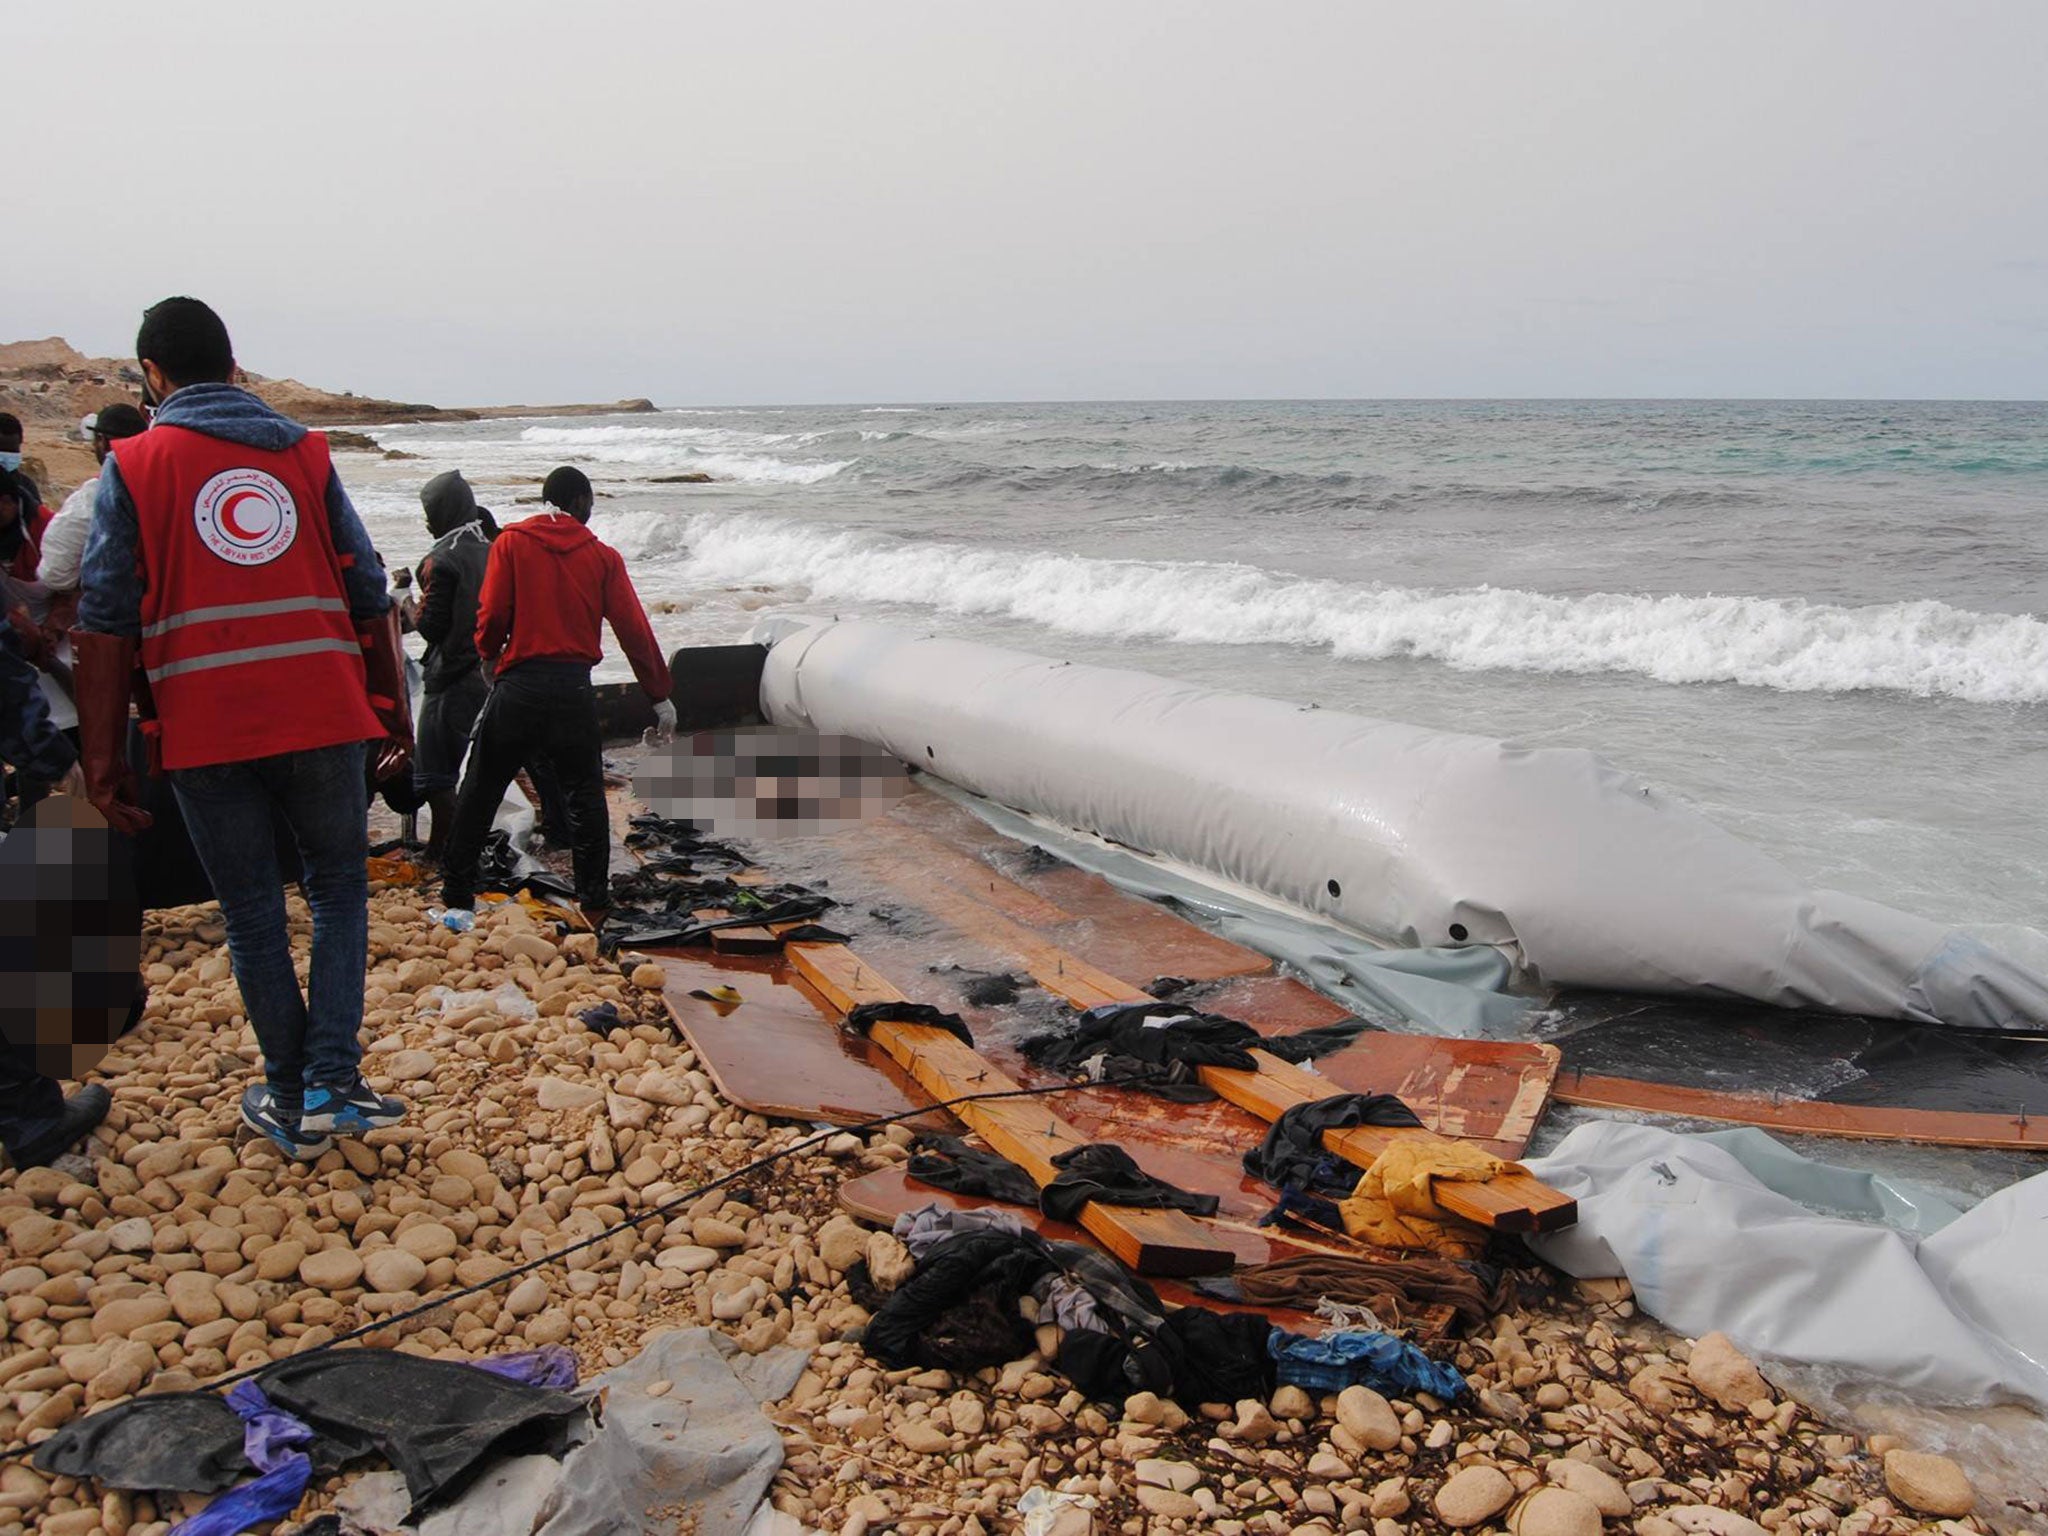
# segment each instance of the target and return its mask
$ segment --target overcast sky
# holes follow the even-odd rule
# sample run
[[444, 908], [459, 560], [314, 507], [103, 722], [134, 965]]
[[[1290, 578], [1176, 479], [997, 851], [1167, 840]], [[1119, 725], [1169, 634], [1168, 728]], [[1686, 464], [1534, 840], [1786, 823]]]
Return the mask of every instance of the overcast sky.
[[652, 396], [661, 403], [1286, 396], [2048, 396], [2048, 5], [2013, 3], [1222, 4], [541, 4], [265, 5], [189, 0], [147, 6], [16, 0], [3, 25], [12, 221], [0, 270], [0, 330], [123, 355], [146, 302], [189, 291], [223, 310], [246, 366], [339, 388], [454, 404]]

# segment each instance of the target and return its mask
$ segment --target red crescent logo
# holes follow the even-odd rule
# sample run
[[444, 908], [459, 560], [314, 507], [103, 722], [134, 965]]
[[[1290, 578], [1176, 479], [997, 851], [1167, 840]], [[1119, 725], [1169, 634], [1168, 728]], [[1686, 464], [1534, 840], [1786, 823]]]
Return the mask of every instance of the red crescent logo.
[[216, 473], [198, 490], [193, 503], [194, 530], [203, 545], [221, 559], [245, 569], [274, 561], [294, 545], [298, 529], [298, 510], [289, 487], [277, 477], [255, 466], [241, 465]]
[[[252, 499], [268, 503], [260, 492], [244, 490], [233, 494], [222, 503], [218, 513], [219, 522], [231, 537], [238, 540], [253, 543], [266, 536], [270, 528], [248, 529], [241, 524], [236, 515], [238, 507], [245, 501]], [[273, 516], [265, 521], [274, 527], [275, 517], [273, 508]]]

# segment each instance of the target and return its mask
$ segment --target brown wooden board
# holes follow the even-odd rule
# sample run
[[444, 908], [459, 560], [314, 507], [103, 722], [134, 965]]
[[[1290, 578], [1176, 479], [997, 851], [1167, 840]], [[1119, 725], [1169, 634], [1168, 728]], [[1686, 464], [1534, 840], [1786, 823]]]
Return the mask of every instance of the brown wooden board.
[[[927, 1106], [930, 1100], [877, 1044], [845, 1033], [779, 961], [727, 958], [714, 962], [701, 956], [649, 951], [668, 974], [663, 1000], [721, 1094], [744, 1109], [784, 1118], [855, 1124]], [[740, 1004], [722, 1004], [690, 996], [691, 991], [731, 985], [742, 994]], [[909, 1124], [923, 1129], [958, 1130], [957, 1122], [943, 1112], [931, 1111]]]
[[2048, 1151], [2048, 1122], [2024, 1116], [1847, 1104], [1730, 1093], [1616, 1077], [1567, 1073], [1560, 1075], [1551, 1095], [1559, 1102], [1583, 1107], [1638, 1112], [1759, 1126], [1788, 1133], [2006, 1150]]
[[[1080, 1225], [1110, 1252], [1140, 1273], [1186, 1275], [1223, 1272], [1234, 1266], [1234, 1254], [1201, 1223], [1179, 1211], [1107, 1205], [1093, 1201], [1082, 1210]], [[885, 1022], [872, 1025], [869, 1039], [888, 1053], [938, 1101], [945, 1102], [967, 1094], [1008, 1092], [1020, 1087], [954, 1035], [930, 1026]], [[1090, 1140], [1041, 1099], [1021, 1098], [955, 1105], [952, 1112], [1004, 1156], [1018, 1163], [1041, 1189], [1058, 1175], [1051, 1158]], [[788, 959], [834, 1008], [844, 1011], [865, 1002], [904, 1001], [903, 994], [843, 945], [798, 943], [787, 946]]]
[[1134, 897], [1099, 876], [1034, 853], [938, 795], [920, 792], [906, 796], [886, 823], [887, 843], [933, 876], [982, 893], [1008, 915], [1035, 928], [1064, 951], [1107, 972], [1146, 981], [1163, 975], [1198, 980], [1272, 974], [1272, 959], [1196, 926], [1160, 905]]

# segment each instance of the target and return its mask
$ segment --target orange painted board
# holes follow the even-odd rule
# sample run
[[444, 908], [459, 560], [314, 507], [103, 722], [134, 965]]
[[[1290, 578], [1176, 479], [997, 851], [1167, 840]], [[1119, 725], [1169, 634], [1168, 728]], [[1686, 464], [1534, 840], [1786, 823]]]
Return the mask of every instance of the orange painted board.
[[1616, 1077], [1565, 1073], [1552, 1091], [1557, 1102], [1585, 1107], [1668, 1115], [1758, 1126], [1787, 1133], [1992, 1149], [2048, 1151], [2048, 1123], [2023, 1116], [1833, 1103], [1720, 1092]]

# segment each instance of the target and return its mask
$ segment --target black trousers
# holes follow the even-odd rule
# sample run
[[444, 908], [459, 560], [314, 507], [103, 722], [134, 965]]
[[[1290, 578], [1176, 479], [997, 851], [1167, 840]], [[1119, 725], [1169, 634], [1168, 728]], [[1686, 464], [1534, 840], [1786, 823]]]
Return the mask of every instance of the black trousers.
[[445, 856], [443, 900], [448, 907], [473, 905], [481, 851], [502, 797], [521, 766], [530, 763], [552, 777], [559, 788], [567, 815], [578, 901], [587, 906], [608, 906], [610, 832], [603, 780], [600, 727], [588, 667], [576, 662], [532, 661], [499, 675], [478, 717]]
[[8, 1041], [0, 1051], [0, 1143], [11, 1157], [23, 1146], [52, 1130], [64, 1107], [61, 1085], [36, 1069], [33, 1053]]

